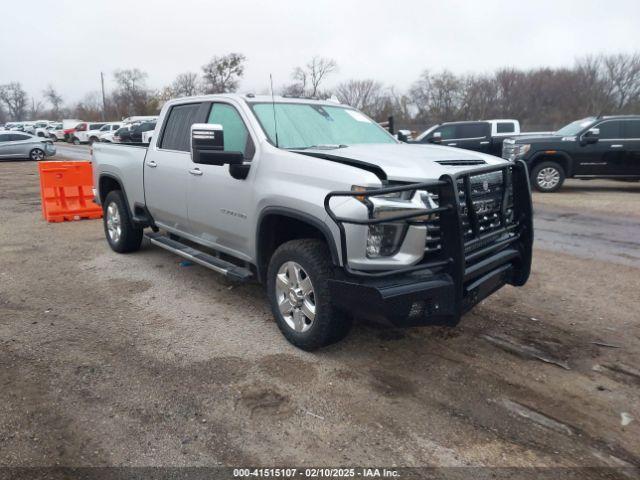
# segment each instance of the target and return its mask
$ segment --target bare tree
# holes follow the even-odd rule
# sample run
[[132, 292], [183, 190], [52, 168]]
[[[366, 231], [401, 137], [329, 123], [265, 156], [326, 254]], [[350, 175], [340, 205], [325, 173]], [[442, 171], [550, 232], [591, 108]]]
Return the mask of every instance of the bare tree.
[[179, 74], [171, 85], [171, 92], [175, 97], [192, 96], [198, 94], [200, 90], [199, 77], [197, 73], [189, 72]]
[[384, 113], [388, 108], [390, 100], [383, 88], [381, 83], [370, 79], [363, 80], [349, 80], [338, 85], [335, 90], [336, 95], [340, 101], [360, 110], [375, 119], [382, 120]]
[[58, 118], [59, 116], [61, 107], [63, 103], [63, 99], [54, 88], [51, 84], [42, 92], [46, 101], [48, 101], [52, 108], [51, 113], [54, 118]]
[[33, 120], [37, 120], [43, 110], [44, 102], [43, 100], [37, 100], [36, 102], [36, 99], [32, 97], [31, 100], [31, 108], [29, 112], [30, 119]]
[[602, 58], [606, 81], [609, 85], [615, 101], [615, 106], [618, 110], [622, 110], [640, 97], [640, 54], [636, 53], [632, 55], [619, 54], [615, 55], [609, 55]]
[[292, 79], [296, 82], [284, 88], [284, 93], [299, 96], [306, 95], [312, 97], [317, 97], [321, 95], [320, 86], [329, 75], [337, 71], [337, 64], [335, 60], [328, 58], [315, 56], [303, 67], [296, 67], [292, 73]]
[[111, 101], [114, 105], [118, 116], [122, 116], [141, 115], [150, 113], [154, 113], [148, 104], [151, 97], [151, 93], [146, 86], [146, 79], [148, 75], [144, 72], [138, 69], [127, 69], [125, 70], [115, 70], [114, 75], [117, 85], [115, 92], [113, 93]]
[[211, 61], [202, 67], [203, 73], [204, 87], [203, 89], [205, 93], [216, 93], [235, 92], [244, 73], [244, 65], [246, 58], [243, 54], [235, 53], [231, 53], [223, 56], [214, 56]]
[[28, 97], [26, 92], [22, 88], [21, 82], [12, 82], [11, 83], [0, 86], [0, 101], [5, 105], [11, 119], [15, 121], [23, 120], [27, 112]]

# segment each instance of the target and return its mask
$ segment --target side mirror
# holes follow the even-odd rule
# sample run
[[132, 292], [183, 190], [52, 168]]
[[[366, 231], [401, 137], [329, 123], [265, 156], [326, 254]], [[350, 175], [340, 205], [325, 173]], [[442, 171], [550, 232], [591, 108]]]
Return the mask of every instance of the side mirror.
[[590, 129], [586, 131], [583, 135], [583, 141], [587, 144], [592, 144], [598, 142], [600, 134], [600, 129], [598, 128], [590, 128]]
[[442, 133], [440, 132], [434, 132], [430, 140], [431, 143], [441, 143], [442, 139]]
[[216, 124], [193, 124], [191, 127], [191, 151], [193, 162], [198, 164], [217, 165], [241, 165], [244, 160], [244, 154], [241, 152], [234, 152], [224, 151], [224, 137], [223, 126]]

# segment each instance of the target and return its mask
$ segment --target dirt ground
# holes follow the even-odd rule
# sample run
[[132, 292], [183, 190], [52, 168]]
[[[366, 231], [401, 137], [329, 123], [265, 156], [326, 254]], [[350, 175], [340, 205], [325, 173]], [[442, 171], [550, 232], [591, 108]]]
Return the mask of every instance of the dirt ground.
[[50, 224], [41, 219], [36, 163], [25, 162], [0, 162], [0, 466], [143, 466], [286, 465], [467, 466], [513, 467], [640, 466], [640, 184], [570, 181], [559, 194], [535, 195], [537, 235], [532, 278], [524, 288], [506, 287], [479, 305], [456, 328], [426, 327], [394, 331], [360, 319], [346, 341], [316, 353], [301, 352], [284, 341], [273, 320], [262, 288], [256, 285], [237, 286], [198, 265], [182, 267], [179, 258], [147, 244], [137, 254], [117, 255], [106, 246], [100, 220]]

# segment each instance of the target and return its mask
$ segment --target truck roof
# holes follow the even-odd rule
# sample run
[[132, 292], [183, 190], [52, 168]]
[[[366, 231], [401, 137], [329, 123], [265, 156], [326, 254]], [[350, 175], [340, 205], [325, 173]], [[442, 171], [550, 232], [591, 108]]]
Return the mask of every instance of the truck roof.
[[190, 102], [203, 101], [213, 101], [223, 99], [242, 101], [249, 103], [271, 103], [272, 101], [276, 103], [297, 103], [327, 105], [342, 105], [349, 108], [347, 104], [342, 104], [336, 99], [329, 99], [321, 100], [316, 98], [304, 97], [299, 97], [276, 95], [255, 95], [250, 93], [246, 94], [227, 93], [223, 94], [214, 94], [189, 97], [184, 97], [173, 99], [166, 103], [171, 105]]

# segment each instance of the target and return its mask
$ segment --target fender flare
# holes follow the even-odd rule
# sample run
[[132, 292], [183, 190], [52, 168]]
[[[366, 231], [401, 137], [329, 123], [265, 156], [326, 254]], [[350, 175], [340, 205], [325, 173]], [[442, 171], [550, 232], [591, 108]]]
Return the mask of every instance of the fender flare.
[[266, 217], [272, 215], [277, 215], [287, 217], [304, 222], [317, 229], [322, 233], [328, 246], [333, 264], [339, 267], [340, 263], [338, 249], [332, 232], [325, 222], [305, 212], [286, 207], [265, 207], [260, 213], [258, 217], [256, 232], [256, 267], [258, 271], [258, 278], [261, 278], [261, 267], [263, 260], [260, 249], [260, 240], [263, 223]]
[[568, 178], [572, 176], [574, 169], [573, 160], [569, 154], [563, 151], [557, 150], [552, 154], [545, 151], [538, 152], [532, 156], [528, 163], [530, 164], [530, 172], [535, 165], [543, 158], [549, 158], [553, 159], [556, 158], [561, 159], [566, 166], [565, 170], [565, 176]]

